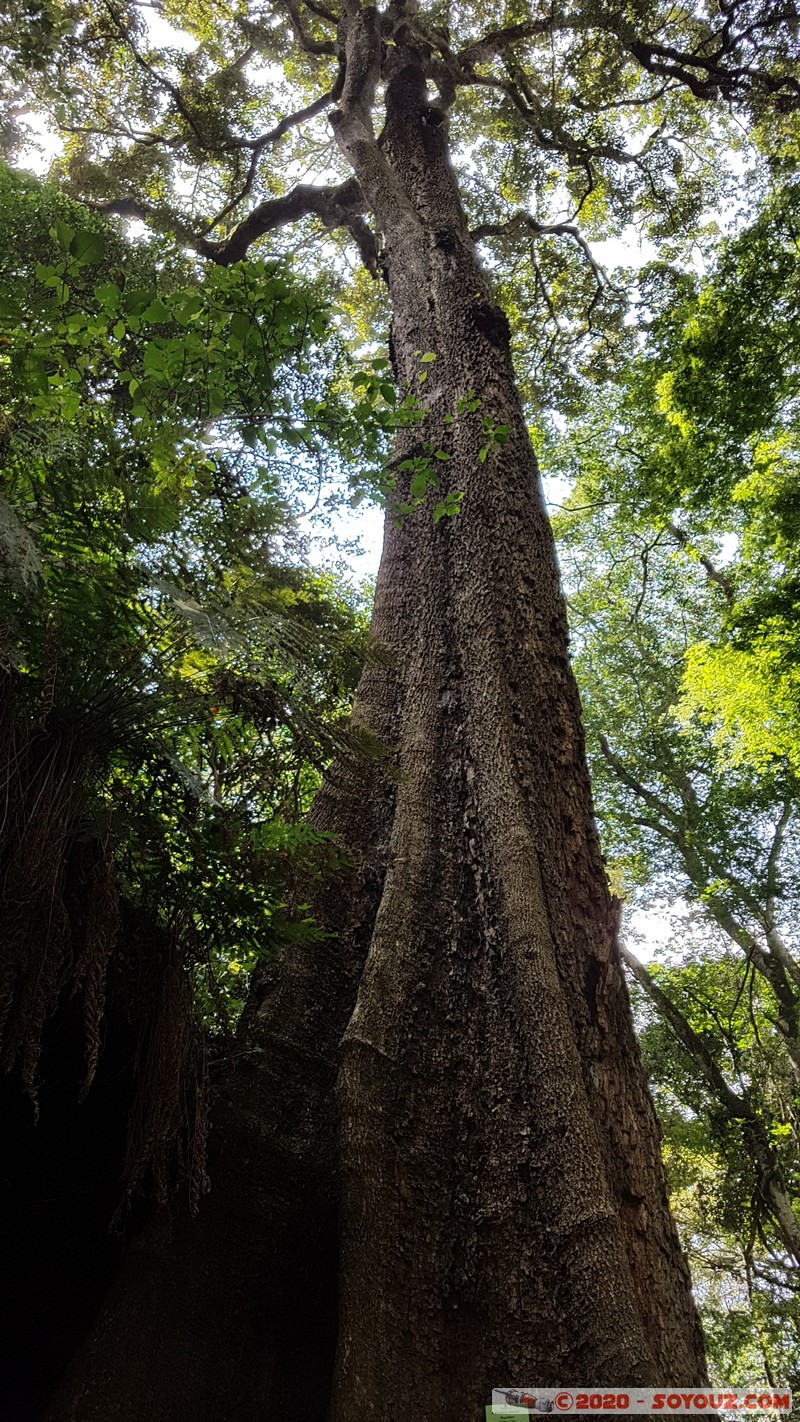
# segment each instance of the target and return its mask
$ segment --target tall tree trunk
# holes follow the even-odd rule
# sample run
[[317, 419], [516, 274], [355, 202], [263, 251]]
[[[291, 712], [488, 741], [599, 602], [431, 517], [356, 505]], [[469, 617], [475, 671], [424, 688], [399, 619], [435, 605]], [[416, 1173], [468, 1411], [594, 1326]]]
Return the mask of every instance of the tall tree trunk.
[[[355, 717], [397, 750], [398, 777], [343, 759], [333, 769], [312, 813], [316, 824], [343, 834], [356, 864], [336, 898], [316, 906], [335, 938], [292, 954], [281, 971], [257, 983], [243, 1029], [250, 1056], [233, 1078], [218, 1123], [215, 1186], [197, 1224], [162, 1222], [139, 1243], [95, 1334], [50, 1414], [51, 1422], [212, 1422], [278, 1418], [287, 1402], [313, 1394], [332, 1422], [472, 1418], [500, 1384], [701, 1382], [704, 1372], [702, 1345], [686, 1267], [669, 1214], [655, 1120], [639, 1060], [596, 833], [553, 543], [511, 365], [508, 326], [476, 258], [447, 154], [445, 114], [428, 97], [419, 53], [398, 43], [386, 92], [387, 126], [378, 143], [368, 116], [381, 58], [377, 18], [359, 10], [343, 26], [349, 66], [335, 129], [383, 235], [398, 379], [419, 395], [426, 416], [402, 441], [401, 454], [424, 442], [447, 451], [445, 485], [464, 494], [461, 515], [435, 523], [426, 511], [387, 529], [374, 629], [395, 654], [393, 664], [369, 667], [357, 698]], [[509, 430], [481, 461], [484, 417]], [[476, 416], [457, 412], [471, 391], [482, 401]], [[421, 385], [421, 354], [436, 354]]]
[[[384, 889], [353, 1013], [345, 1033], [340, 1067], [342, 1258], [334, 1417], [341, 1422], [390, 1416], [462, 1417], [503, 1378], [608, 1382], [703, 1377], [702, 1348], [683, 1261], [669, 1216], [654, 1117], [643, 1081], [615, 937], [615, 920], [593, 822], [578, 699], [567, 656], [567, 630], [553, 543], [511, 365], [508, 326], [477, 260], [447, 156], [444, 113], [430, 103], [419, 53], [399, 43], [386, 95], [387, 122], [379, 150], [371, 141], [362, 106], [344, 96], [336, 131], [384, 231], [386, 267], [394, 311], [393, 343], [400, 382], [419, 393], [428, 414], [416, 437], [451, 452], [446, 481], [464, 495], [460, 517], [437, 524], [418, 518], [403, 531], [413, 550], [404, 566], [386, 574], [414, 587], [415, 635], [405, 654], [401, 768]], [[509, 431], [481, 462], [484, 419]], [[350, 43], [366, 66], [370, 40], [361, 21]], [[472, 391], [482, 400], [476, 417], [457, 413]], [[422, 387], [420, 357], [436, 354]]]

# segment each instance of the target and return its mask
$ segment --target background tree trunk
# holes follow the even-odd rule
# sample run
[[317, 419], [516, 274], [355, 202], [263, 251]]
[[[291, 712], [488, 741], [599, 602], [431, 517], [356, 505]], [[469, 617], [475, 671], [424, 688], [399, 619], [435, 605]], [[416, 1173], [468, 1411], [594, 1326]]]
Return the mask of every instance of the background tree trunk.
[[[394, 652], [394, 664], [367, 669], [354, 717], [397, 750], [399, 778], [345, 759], [335, 765], [312, 812], [315, 824], [343, 835], [355, 867], [315, 910], [336, 936], [291, 954], [282, 970], [258, 980], [242, 1028], [247, 1056], [231, 1079], [216, 1117], [213, 1192], [198, 1221], [162, 1219], [139, 1239], [99, 1327], [50, 1413], [50, 1422], [240, 1422], [278, 1418], [287, 1402], [311, 1395], [334, 1422], [459, 1422], [480, 1414], [495, 1385], [699, 1383], [705, 1375], [702, 1344], [685, 1265], [669, 1214], [655, 1119], [641, 1069], [615, 935], [616, 920], [597, 841], [553, 542], [511, 367], [508, 326], [476, 258], [447, 156], [445, 115], [428, 97], [419, 54], [398, 43], [380, 144], [368, 118], [381, 41], [373, 17], [361, 11], [344, 24], [349, 67], [335, 130], [383, 234], [398, 379], [420, 395], [426, 418], [401, 439], [400, 455], [423, 442], [448, 451], [443, 486], [464, 493], [462, 514], [435, 524], [425, 510], [387, 531], [374, 631]], [[509, 431], [480, 461], [485, 416]], [[469, 391], [481, 398], [477, 414], [457, 413]], [[420, 385], [424, 352], [437, 356]]]

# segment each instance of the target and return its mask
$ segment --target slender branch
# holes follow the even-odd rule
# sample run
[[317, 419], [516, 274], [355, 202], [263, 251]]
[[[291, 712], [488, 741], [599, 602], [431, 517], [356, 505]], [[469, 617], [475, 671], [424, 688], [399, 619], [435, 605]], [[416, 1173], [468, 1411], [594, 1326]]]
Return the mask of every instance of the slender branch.
[[145, 148], [158, 146], [170, 149], [177, 149], [186, 143], [186, 136], [182, 133], [170, 136], [143, 130], [136, 131], [131, 127], [116, 125], [103, 126], [88, 124], [73, 124], [62, 121], [58, 125], [59, 129], [65, 133], [93, 135], [105, 138], [120, 138], [135, 143], [138, 147]]
[[604, 271], [596, 261], [586, 240], [575, 225], [567, 223], [543, 224], [528, 213], [521, 212], [512, 215], [508, 220], [502, 223], [484, 223], [473, 229], [470, 234], [473, 240], [477, 242], [492, 236], [498, 236], [512, 233], [516, 230], [524, 229], [536, 236], [567, 236], [578, 245], [589, 263], [598, 285], [602, 287], [608, 284]]
[[136, 64], [153, 79], [158, 86], [171, 96], [178, 112], [191, 129], [201, 147], [205, 149], [206, 145], [204, 137], [197, 125], [196, 120], [186, 105], [179, 87], [147, 61], [137, 48], [129, 29], [118, 16], [108, 0], [103, 0], [104, 7], [119, 35], [126, 43]]
[[596, 261], [588, 244], [576, 226], [570, 223], [543, 224], [529, 214], [524, 212], [513, 215], [506, 223], [483, 224], [472, 230], [471, 235], [474, 241], [481, 241], [488, 237], [512, 234], [516, 230], [524, 229], [534, 236], [566, 236], [578, 246], [586, 259], [594, 277], [595, 290], [586, 313], [587, 329], [592, 330], [592, 320], [595, 309], [605, 289], [611, 287], [606, 274]]
[[149, 224], [157, 231], [167, 231], [189, 247], [198, 250], [201, 236], [184, 222], [177, 213], [159, 208], [139, 198], [122, 197], [106, 200], [83, 199], [83, 205], [89, 209], [105, 215], [116, 216]]
[[324, 111], [330, 103], [338, 101], [344, 81], [344, 72], [342, 71], [332, 89], [323, 94], [307, 106], [281, 119], [273, 129], [255, 139], [242, 140], [242, 145], [261, 151], [265, 146], [275, 143], [290, 130], [300, 125]]
[[683, 835], [685, 827], [683, 818], [658, 796], [648, 789], [632, 775], [623, 762], [611, 748], [606, 737], [601, 734], [599, 740], [601, 751], [619, 779], [635, 793], [639, 799], [652, 808], [660, 818], [667, 820], [679, 834]]
[[768, 1137], [763, 1120], [746, 1096], [741, 1096], [731, 1088], [702, 1039], [675, 1005], [654, 980], [643, 964], [623, 945], [620, 950], [623, 960], [662, 1016], [671, 1026], [678, 1040], [698, 1067], [716, 1098], [731, 1118], [742, 1123], [744, 1138], [760, 1171], [762, 1197], [770, 1212], [782, 1242], [795, 1260], [800, 1264], [800, 1226], [781, 1180], [777, 1157]]
[[[781, 1033], [794, 1071], [800, 1076], [800, 1035], [797, 998], [787, 977], [787, 969], [778, 953], [765, 950], [754, 935], [737, 918], [720, 893], [708, 887], [710, 874], [729, 879], [732, 871], [713, 853], [705, 849], [706, 862], [687, 833], [690, 822], [685, 815], [676, 811], [635, 777], [611, 748], [605, 736], [601, 735], [599, 741], [602, 752], [618, 779], [632, 791], [640, 801], [654, 812], [655, 822], [649, 819], [639, 820], [674, 845], [690, 882], [703, 896], [704, 905], [715, 923], [742, 952], [773, 990], [781, 1011], [776, 1024]], [[684, 777], [683, 796], [687, 809], [698, 810], [699, 806], [688, 778]], [[755, 917], [760, 917], [758, 904], [752, 902], [744, 885], [737, 885], [738, 892], [746, 900]]]
[[522, 67], [510, 58], [506, 58], [505, 63], [508, 81], [491, 81], [506, 94], [536, 136], [538, 143], [544, 150], [567, 153], [577, 159], [588, 158], [606, 159], [622, 165], [634, 164], [638, 166], [662, 132], [660, 128], [650, 135], [639, 152], [633, 154], [612, 144], [591, 144], [570, 134], [550, 113], [546, 112], [533, 90]]
[[786, 972], [792, 979], [796, 987], [800, 987], [800, 966], [778, 930], [775, 919], [775, 905], [778, 894], [778, 869], [786, 831], [791, 820], [794, 807], [791, 801], [785, 800], [775, 830], [767, 861], [766, 872], [766, 881], [767, 889], [764, 922], [768, 945], [775, 956], [782, 964]]
[[778, 885], [777, 880], [779, 863], [785, 837], [785, 833], [791, 818], [793, 810], [793, 803], [787, 799], [783, 804], [773, 837], [766, 865], [766, 878], [767, 892], [766, 905], [769, 918], [773, 917]]
[[311, 12], [327, 22], [337, 26], [340, 22], [341, 16], [337, 14], [316, 0], [302, 0], [306, 8]]
[[678, 1039], [698, 1067], [717, 1098], [731, 1117], [738, 1120], [754, 1120], [756, 1114], [749, 1100], [737, 1094], [728, 1084], [701, 1037], [691, 1026], [684, 1016], [653, 978], [647, 969], [629, 949], [622, 944], [620, 950], [623, 960], [637, 981], [657, 1008], [660, 1015], [668, 1021]]
[[[320, 41], [312, 39], [304, 30], [299, 10], [293, 0], [283, 0], [283, 5], [290, 19], [291, 25], [300, 46], [306, 53], [319, 56], [335, 56], [337, 52], [337, 45], [333, 40]], [[324, 18], [333, 18], [329, 15]]]
[[753, 1272], [756, 1277], [765, 1281], [775, 1288], [791, 1290], [793, 1292], [800, 1292], [800, 1282], [795, 1282], [791, 1278], [784, 1275], [779, 1276], [755, 1262], [753, 1264]]
[[268, 146], [273, 146], [289, 131], [321, 113], [331, 103], [337, 101], [344, 79], [343, 68], [333, 89], [322, 95], [304, 108], [284, 117], [273, 129], [254, 140], [242, 140], [242, 146], [252, 147], [252, 153], [245, 180], [238, 192], [234, 194], [226, 205], [204, 228], [204, 236], [221, 224], [225, 219], [251, 192], [256, 178], [259, 162], [264, 150]]
[[[729, 605], [733, 605], [735, 597], [734, 588], [731, 581], [725, 574], [720, 572], [706, 556], [697, 554], [699, 563], [704, 569], [709, 580], [720, 587]], [[682, 549], [693, 552], [688, 535], [671, 521], [667, 526], [667, 531], [674, 540]]]

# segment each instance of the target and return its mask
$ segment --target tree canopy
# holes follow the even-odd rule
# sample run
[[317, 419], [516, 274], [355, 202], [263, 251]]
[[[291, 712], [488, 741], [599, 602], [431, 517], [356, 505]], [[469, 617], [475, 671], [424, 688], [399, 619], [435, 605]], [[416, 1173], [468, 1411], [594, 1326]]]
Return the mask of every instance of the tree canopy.
[[[553, 448], [554, 467], [578, 478], [558, 521], [572, 594], [573, 625], [594, 761], [594, 785], [615, 876], [635, 905], [656, 896], [683, 909], [674, 922], [671, 965], [648, 970], [629, 957], [646, 1003], [645, 1055], [665, 1114], [669, 1155], [687, 1212], [699, 1276], [716, 1299], [711, 1348], [735, 1360], [736, 1308], [727, 1322], [718, 1291], [721, 1270], [741, 1280], [739, 1316], [748, 1319], [740, 1347], [748, 1359], [753, 1326], [768, 1367], [793, 1368], [794, 1346], [785, 1330], [796, 1286], [797, 941], [797, 744], [794, 494], [796, 272], [795, 181], [776, 180], [752, 222], [724, 244], [708, 276], [670, 272], [671, 297], [656, 313], [625, 379]], [[644, 273], [642, 280], [665, 286], [664, 270]]]

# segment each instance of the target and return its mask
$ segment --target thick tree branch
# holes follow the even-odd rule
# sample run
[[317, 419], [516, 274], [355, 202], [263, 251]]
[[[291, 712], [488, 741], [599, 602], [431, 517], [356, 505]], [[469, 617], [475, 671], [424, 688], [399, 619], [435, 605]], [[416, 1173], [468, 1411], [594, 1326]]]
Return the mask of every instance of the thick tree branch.
[[357, 244], [364, 263], [373, 275], [377, 274], [377, 251], [374, 237], [363, 217], [364, 203], [358, 182], [353, 178], [337, 186], [323, 187], [299, 185], [283, 196], [262, 202], [237, 226], [227, 239], [211, 242], [204, 234], [191, 230], [175, 213], [166, 213], [141, 200], [125, 198], [85, 203], [93, 210], [130, 219], [147, 221], [157, 230], [167, 228], [180, 240], [203, 256], [221, 266], [229, 266], [244, 258], [251, 245], [263, 235], [307, 216], [316, 215], [328, 229], [343, 227], [350, 232]]
[[758, 29], [767, 27], [763, 23], [737, 35], [727, 43], [723, 43], [711, 56], [678, 50], [670, 46], [633, 40], [629, 46], [630, 52], [640, 65], [650, 73], [681, 82], [696, 98], [712, 100], [722, 95], [730, 102], [755, 87], [773, 95], [784, 94], [793, 108], [800, 105], [800, 81], [788, 74], [771, 74], [748, 65], [726, 67], [719, 62], [726, 54], [731, 53], [743, 42], [747, 42]]
[[340, 40], [345, 58], [345, 81], [342, 89], [341, 104], [342, 119], [352, 124], [356, 123], [364, 136], [375, 137], [371, 113], [377, 87], [381, 74], [381, 31], [377, 12], [368, 13], [361, 10], [357, 0], [345, 0], [345, 12], [340, 29]]
[[357, 181], [353, 177], [340, 185], [327, 187], [301, 184], [282, 196], [262, 202], [241, 222], [227, 239], [214, 243], [203, 237], [192, 243], [199, 253], [220, 265], [227, 266], [243, 259], [251, 245], [263, 235], [309, 215], [316, 215], [327, 228], [344, 227], [351, 231], [370, 270], [375, 270], [376, 264], [374, 241], [363, 219], [364, 202]]
[[522, 40], [551, 33], [554, 28], [552, 19], [542, 19], [536, 21], [526, 22], [489, 32], [466, 47], [453, 57], [461, 70], [471, 70], [479, 63], [488, 62], [504, 53], [513, 44]]
[[[705, 907], [716, 924], [741, 951], [770, 986], [778, 1002], [780, 1014], [776, 1024], [786, 1044], [786, 1050], [796, 1074], [800, 1075], [800, 1017], [797, 998], [787, 975], [787, 968], [780, 954], [765, 949], [751, 931], [739, 921], [721, 894], [709, 886], [715, 876], [723, 880], [731, 878], [731, 869], [714, 852], [707, 849], [701, 854], [688, 831], [691, 823], [695, 822], [700, 809], [691, 784], [683, 787], [684, 802], [694, 813], [691, 820], [675, 810], [634, 776], [611, 748], [605, 736], [601, 735], [599, 741], [602, 752], [618, 779], [631, 790], [641, 802], [654, 812], [655, 820], [644, 820], [645, 824], [674, 845], [688, 879], [698, 893], [702, 894]], [[762, 918], [759, 905], [744, 885], [737, 885], [737, 890], [756, 919]]]
[[383, 22], [393, 25], [403, 13], [404, 0], [393, 0], [388, 18], [371, 8], [362, 9], [358, 0], [345, 0], [345, 12], [339, 30], [340, 51], [344, 54], [345, 79], [342, 88], [340, 107], [330, 115], [338, 146], [358, 176], [359, 191], [363, 192], [365, 205], [372, 212], [383, 231], [393, 230], [400, 240], [419, 233], [419, 219], [404, 185], [384, 153], [376, 135], [373, 123], [373, 109], [377, 87], [382, 77], [391, 85], [391, 80], [382, 71], [384, 44]]

